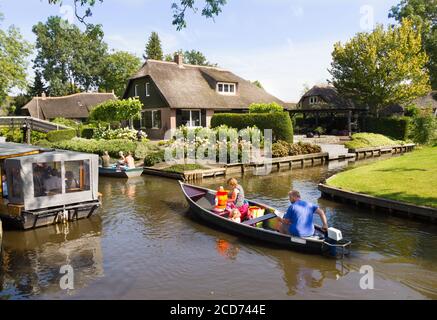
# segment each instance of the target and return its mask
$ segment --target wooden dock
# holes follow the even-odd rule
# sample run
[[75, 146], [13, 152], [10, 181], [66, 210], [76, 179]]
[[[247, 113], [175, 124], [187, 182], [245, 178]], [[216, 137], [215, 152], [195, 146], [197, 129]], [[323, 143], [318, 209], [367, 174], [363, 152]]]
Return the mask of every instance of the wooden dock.
[[429, 207], [419, 206], [398, 201], [376, 197], [359, 193], [347, 191], [324, 184], [320, 184], [318, 188], [322, 192], [322, 197], [331, 200], [345, 203], [349, 203], [359, 207], [364, 207], [369, 208], [373, 211], [377, 210], [384, 211], [388, 213], [402, 216], [412, 218], [431, 221], [433, 223], [437, 223], [437, 209]]
[[349, 149], [349, 153], [355, 154], [356, 158], [357, 159], [373, 157], [381, 156], [384, 154], [401, 154], [413, 151], [416, 145], [414, 144], [406, 144], [404, 145], [400, 145], [381, 147], [362, 148], [358, 149]]

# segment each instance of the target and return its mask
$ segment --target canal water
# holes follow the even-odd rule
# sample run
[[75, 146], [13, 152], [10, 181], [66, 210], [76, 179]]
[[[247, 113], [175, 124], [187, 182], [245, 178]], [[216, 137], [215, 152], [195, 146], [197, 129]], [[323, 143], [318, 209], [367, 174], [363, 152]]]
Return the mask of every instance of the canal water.
[[[191, 214], [176, 181], [146, 176], [130, 180], [100, 179], [100, 191], [104, 194], [103, 206], [96, 218], [24, 232], [5, 231], [3, 245], [4, 249], [0, 270], [0, 299], [233, 299], [437, 299], [437, 226], [394, 217], [320, 199], [317, 184], [339, 168], [317, 167], [303, 170], [284, 171], [263, 177], [246, 176], [241, 178], [247, 197], [274, 206], [284, 211], [288, 208], [287, 192], [292, 188], [300, 190], [305, 199], [318, 204], [326, 210], [330, 224], [342, 230], [345, 236], [353, 241], [351, 255], [340, 261], [320, 256], [307, 255], [272, 247], [211, 228], [196, 220]], [[214, 189], [224, 184], [224, 177], [206, 181], [201, 184]], [[374, 290], [363, 290], [359, 284], [372, 285], [364, 276], [371, 276], [370, 269], [374, 274]], [[67, 282], [74, 285], [74, 289], [67, 289], [59, 284]], [[66, 265], [73, 268], [62, 269]]]

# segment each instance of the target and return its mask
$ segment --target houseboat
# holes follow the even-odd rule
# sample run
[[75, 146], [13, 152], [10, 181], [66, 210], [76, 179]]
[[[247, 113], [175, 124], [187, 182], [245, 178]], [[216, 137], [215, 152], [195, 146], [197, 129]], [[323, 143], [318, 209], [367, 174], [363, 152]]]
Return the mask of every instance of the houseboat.
[[101, 205], [101, 196], [98, 192], [98, 156], [96, 155], [57, 150], [43, 149], [32, 146], [8, 143], [0, 143], [0, 171], [2, 182], [0, 188], [1, 199], [0, 204], [0, 217], [5, 228], [9, 228], [25, 230], [70, 221], [91, 217]]

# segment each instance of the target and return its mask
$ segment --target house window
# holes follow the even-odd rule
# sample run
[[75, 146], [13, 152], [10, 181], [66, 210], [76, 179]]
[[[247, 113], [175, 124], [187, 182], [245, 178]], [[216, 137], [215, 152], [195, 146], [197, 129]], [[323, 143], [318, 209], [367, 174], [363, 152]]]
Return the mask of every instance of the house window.
[[161, 116], [161, 110], [149, 110], [147, 111], [143, 111], [142, 116], [141, 126], [147, 129], [161, 129], [162, 125]]
[[218, 93], [228, 95], [235, 95], [236, 93], [236, 84], [234, 83], [218, 83], [217, 85], [217, 89]]
[[181, 116], [182, 124], [188, 127], [201, 127], [201, 111], [199, 110], [182, 110], [181, 112]]
[[146, 83], [145, 92], [146, 90], [146, 97], [150, 97], [150, 83]]
[[309, 99], [309, 103], [312, 105], [318, 103], [318, 99], [315, 95], [315, 97], [310, 97]]
[[135, 97], [139, 97], [139, 89], [138, 91], [139, 87], [138, 85], [135, 85], [134, 89], [134, 93]]
[[90, 177], [89, 160], [82, 160], [78, 161], [65, 161], [65, 185], [66, 193], [73, 193], [86, 191], [90, 191]]

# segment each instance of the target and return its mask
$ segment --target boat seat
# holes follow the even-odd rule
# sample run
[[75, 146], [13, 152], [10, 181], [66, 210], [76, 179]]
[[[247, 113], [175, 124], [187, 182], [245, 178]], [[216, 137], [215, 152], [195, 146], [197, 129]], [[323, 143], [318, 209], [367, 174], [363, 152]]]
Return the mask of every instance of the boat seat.
[[271, 214], [268, 214], [258, 218], [249, 220], [243, 222], [243, 224], [248, 225], [255, 225], [261, 222], [263, 222], [277, 217], [277, 215], [273, 213], [269, 213]]

